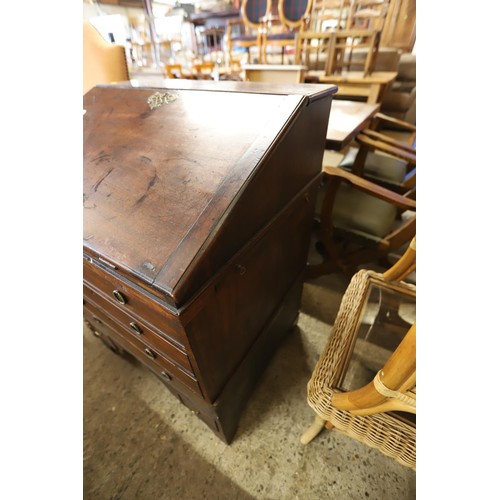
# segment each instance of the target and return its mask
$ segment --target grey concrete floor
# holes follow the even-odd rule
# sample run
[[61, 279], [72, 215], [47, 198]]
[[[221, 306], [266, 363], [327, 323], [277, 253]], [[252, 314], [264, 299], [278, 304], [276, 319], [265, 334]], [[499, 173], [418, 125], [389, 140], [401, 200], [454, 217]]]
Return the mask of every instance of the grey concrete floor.
[[319, 355], [325, 344], [343, 292], [349, 280], [341, 275], [331, 275], [305, 284], [298, 325], [281, 346], [265, 371], [242, 416], [237, 434], [231, 445], [224, 444], [196, 417], [173, 396], [145, 367], [114, 355], [84, 326], [84, 496], [85, 500], [172, 499], [263, 499], [267, 500], [318, 499], [359, 499], [402, 500], [416, 498], [416, 473], [377, 451], [337, 432], [324, 430], [315, 440], [304, 446], [299, 443], [300, 436], [313, 420], [315, 414], [306, 401], [306, 386]]

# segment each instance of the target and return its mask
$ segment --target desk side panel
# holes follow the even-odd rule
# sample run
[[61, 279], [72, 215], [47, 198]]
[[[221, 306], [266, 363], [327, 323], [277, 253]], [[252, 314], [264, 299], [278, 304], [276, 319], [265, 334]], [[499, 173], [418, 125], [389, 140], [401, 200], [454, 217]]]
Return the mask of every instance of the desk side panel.
[[219, 269], [278, 213], [321, 172], [323, 155], [326, 139], [326, 132], [330, 111], [331, 95], [303, 106], [289, 125], [276, 140], [265, 159], [241, 189], [217, 227], [205, 242], [173, 291], [176, 302], [182, 304], [195, 295], [201, 284], [209, 282], [214, 269]]
[[314, 206], [314, 195], [320, 180], [319, 174], [308, 188], [302, 191], [289, 206], [233, 259], [198, 300], [202, 304], [193, 303], [192, 307], [197, 309], [197, 313], [185, 326], [186, 335], [196, 363], [196, 372], [210, 401], [214, 402], [222, 390], [224, 385], [242, 361], [251, 347], [279, 308], [296, 280], [304, 271], [311, 231]]

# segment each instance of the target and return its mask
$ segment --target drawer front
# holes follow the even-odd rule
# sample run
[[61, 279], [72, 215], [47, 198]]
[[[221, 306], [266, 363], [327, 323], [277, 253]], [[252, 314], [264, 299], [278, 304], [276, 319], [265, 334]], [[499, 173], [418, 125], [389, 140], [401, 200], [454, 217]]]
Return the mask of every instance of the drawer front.
[[178, 318], [167, 309], [150, 297], [143, 294], [132, 285], [109, 273], [99, 268], [85, 259], [83, 259], [83, 279], [101, 292], [104, 296], [108, 298], [118, 307], [122, 309], [133, 313], [166, 334], [174, 341], [178, 343], [183, 347], [186, 343], [184, 331], [178, 320]]
[[166, 381], [183, 388], [189, 390], [197, 395], [202, 396], [200, 388], [196, 379], [178, 367], [169, 360], [163, 356], [161, 352], [145, 342], [141, 339], [135, 337], [105, 314], [99, 307], [86, 299], [84, 307], [84, 316], [92, 325], [98, 331], [103, 330], [105, 334], [116, 340], [118, 344], [140, 361], [145, 364], [162, 377]]
[[142, 339], [154, 348], [159, 350], [168, 358], [176, 364], [194, 375], [193, 369], [186, 353], [151, 329], [149, 325], [140, 318], [131, 314], [116, 306], [108, 300], [103, 297], [86, 284], [83, 285], [83, 298], [89, 300], [103, 310], [122, 327], [133, 335]]

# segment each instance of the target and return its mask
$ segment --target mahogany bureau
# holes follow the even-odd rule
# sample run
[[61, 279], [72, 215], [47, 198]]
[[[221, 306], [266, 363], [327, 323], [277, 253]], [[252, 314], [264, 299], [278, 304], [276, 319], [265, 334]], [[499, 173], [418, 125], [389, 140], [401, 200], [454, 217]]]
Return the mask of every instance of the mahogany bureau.
[[233, 439], [241, 412], [255, 384], [283, 337], [292, 330], [298, 314], [317, 187], [320, 179], [322, 159], [332, 96], [337, 87], [328, 85], [267, 85], [239, 82], [185, 82], [173, 80], [163, 88], [134, 88], [125, 85], [95, 87], [84, 96], [83, 227], [83, 318], [98, 337], [116, 352], [127, 352], [145, 364], [188, 407], [228, 444]]

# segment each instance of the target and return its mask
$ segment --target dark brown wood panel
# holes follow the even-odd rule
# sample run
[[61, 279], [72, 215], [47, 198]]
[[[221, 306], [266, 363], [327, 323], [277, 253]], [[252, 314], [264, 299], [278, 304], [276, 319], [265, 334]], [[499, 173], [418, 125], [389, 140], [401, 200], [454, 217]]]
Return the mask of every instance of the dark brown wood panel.
[[[228, 214], [199, 250], [188, 270], [181, 279], [175, 291], [175, 298], [178, 303], [185, 303], [188, 297], [192, 296], [202, 283], [207, 282], [214, 272], [222, 267], [224, 263], [254, 235], [264, 227], [274, 215], [281, 211], [283, 207], [318, 175], [318, 164], [321, 166], [326, 139], [326, 124], [322, 130], [320, 124], [328, 123], [329, 111], [322, 102], [313, 102], [301, 113], [293, 116], [293, 123], [288, 124], [283, 130], [272, 147], [269, 156], [253, 176], [249, 176], [248, 181], [228, 211]], [[267, 191], [272, 191], [272, 196], [266, 196]]]
[[[164, 283], [167, 292], [173, 289], [198, 250], [224, 215], [230, 202], [242, 187], [247, 178], [266, 155], [268, 149], [283, 127], [283, 122], [293, 114], [303, 97], [246, 94], [175, 91], [175, 101], [152, 110], [147, 103], [151, 90], [105, 88], [92, 89], [84, 98], [84, 140], [85, 144], [84, 159], [86, 174], [84, 180], [85, 244], [112, 261], [119, 254], [121, 264], [145, 279], [160, 286]], [[241, 120], [234, 121], [234, 110], [238, 110]], [[91, 120], [93, 127], [86, 125]]]
[[[293, 95], [298, 95], [304, 97], [310, 101], [319, 100], [330, 97], [337, 91], [337, 86], [329, 84], [290, 84], [259, 82], [223, 81], [211, 81], [171, 79], [161, 79], [161, 85], [156, 84], [149, 86], [140, 85], [142, 88], [159, 89], [184, 90], [201, 90], [225, 93], [229, 92], [258, 94], [266, 94], [278, 96]], [[126, 89], [134, 86], [128, 81], [112, 86]], [[101, 85], [98, 87], [106, 87], [106, 85]], [[239, 110], [235, 110], [236, 115]]]
[[194, 375], [193, 369], [188, 356], [185, 351], [175, 345], [153, 327], [152, 327], [140, 317], [131, 314], [116, 306], [108, 300], [100, 295], [95, 289], [88, 285], [84, 284], [84, 289], [83, 294], [84, 300], [88, 300], [104, 311], [124, 329], [129, 330], [131, 334], [141, 338], [158, 350], [173, 362]]
[[202, 384], [211, 402], [217, 398], [228, 378], [245, 356], [255, 339], [264, 328], [303, 269], [301, 263], [305, 262], [314, 206], [314, 194], [319, 181], [319, 176], [317, 182], [301, 193], [287, 209], [254, 240], [249, 243], [246, 248], [213, 285], [213, 293], [203, 308], [185, 328], [190, 341], [190, 346], [198, 365], [202, 380]]
[[186, 372], [178, 367], [163, 355], [160, 350], [142, 340], [135, 337], [108, 316], [96, 305], [88, 300], [84, 306], [84, 316], [97, 330], [101, 329], [127, 351], [144, 364], [145, 364], [170, 382], [181, 384], [198, 395], [203, 396], [197, 380]]
[[[183, 329], [179, 322], [178, 317], [174, 315], [163, 305], [152, 298], [146, 296], [143, 291], [136, 287], [132, 284], [102, 269], [95, 264], [83, 258], [83, 277], [85, 282], [92, 287], [96, 288], [104, 296], [115, 303], [115, 305], [142, 318], [147, 322], [154, 325], [171, 339], [181, 346], [185, 346], [187, 342]], [[126, 304], [120, 304], [115, 297], [114, 292], [119, 292], [125, 298]]]

